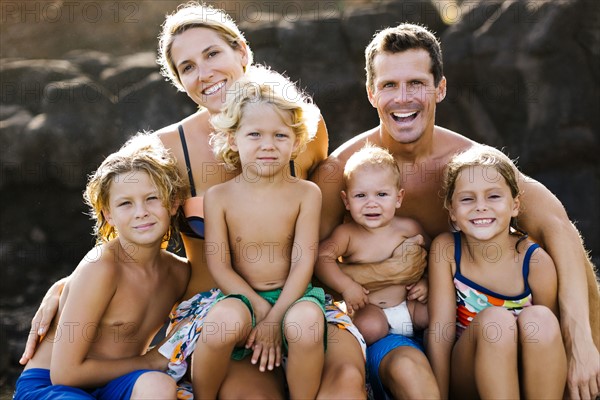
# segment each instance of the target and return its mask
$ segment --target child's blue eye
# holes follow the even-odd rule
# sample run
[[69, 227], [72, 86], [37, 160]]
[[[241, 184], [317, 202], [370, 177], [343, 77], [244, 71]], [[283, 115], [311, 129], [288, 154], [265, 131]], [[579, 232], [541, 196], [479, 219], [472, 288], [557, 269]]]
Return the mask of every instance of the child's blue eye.
[[362, 198], [366, 196], [362, 193], [358, 193], [360, 194], [355, 194], [354, 197], [357, 198]]
[[388, 193], [382, 192], [378, 193], [379, 198], [380, 197], [383, 197], [388, 196]]

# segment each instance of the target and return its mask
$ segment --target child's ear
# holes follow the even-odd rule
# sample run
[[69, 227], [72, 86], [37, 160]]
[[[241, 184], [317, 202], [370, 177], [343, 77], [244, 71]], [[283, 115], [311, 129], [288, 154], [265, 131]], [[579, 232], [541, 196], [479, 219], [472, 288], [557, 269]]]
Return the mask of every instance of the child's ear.
[[347, 195], [345, 191], [341, 191], [341, 197], [347, 211], [348, 210], [349, 212], [350, 208], [350, 207]]
[[237, 152], [238, 150], [237, 144], [236, 141], [236, 135], [234, 134], [229, 134], [228, 137], [228, 143], [230, 147], [232, 150]]
[[520, 196], [518, 196], [513, 199], [513, 209], [511, 215], [513, 217], [517, 217], [519, 213], [520, 205]]
[[101, 212], [104, 217], [104, 218], [109, 225], [114, 226], [111, 214], [109, 209], [102, 209]]
[[397, 207], [397, 209], [401, 207], [402, 202], [404, 195], [404, 189], [399, 189], [397, 196], [396, 209]]

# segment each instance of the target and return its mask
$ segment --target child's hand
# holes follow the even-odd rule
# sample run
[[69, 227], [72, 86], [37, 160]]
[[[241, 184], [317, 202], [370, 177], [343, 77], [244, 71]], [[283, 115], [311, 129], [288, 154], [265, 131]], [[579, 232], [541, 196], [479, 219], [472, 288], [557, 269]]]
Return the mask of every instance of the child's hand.
[[369, 291], [359, 284], [355, 282], [353, 282], [341, 293], [346, 304], [349, 314], [362, 308], [369, 303], [368, 296]]
[[428, 283], [426, 278], [422, 277], [418, 282], [410, 285], [407, 285], [406, 288], [408, 290], [407, 297], [408, 300], [416, 300], [421, 303], [426, 305], [428, 298]]
[[254, 350], [251, 359], [252, 364], [259, 364], [259, 369], [262, 373], [267, 369], [271, 371], [276, 367], [281, 366], [282, 345], [281, 322], [277, 321], [271, 321], [264, 319], [255, 326], [251, 332], [246, 343], [246, 348]]

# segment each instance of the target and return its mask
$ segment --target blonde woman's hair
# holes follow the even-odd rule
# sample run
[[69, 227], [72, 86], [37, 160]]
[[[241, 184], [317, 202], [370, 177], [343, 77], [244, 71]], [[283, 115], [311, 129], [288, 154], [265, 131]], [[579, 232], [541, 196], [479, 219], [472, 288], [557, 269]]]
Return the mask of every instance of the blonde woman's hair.
[[[138, 133], [129, 140], [117, 151], [107, 157], [94, 173], [90, 175], [84, 194], [84, 199], [90, 210], [90, 215], [95, 222], [94, 233], [98, 244], [108, 241], [118, 236], [116, 229], [108, 223], [104, 215], [104, 210], [110, 210], [110, 186], [117, 176], [124, 174], [125, 178], [135, 182], [135, 172], [146, 172], [157, 189], [163, 205], [169, 210], [183, 203], [189, 191], [189, 185], [186, 180], [182, 178], [175, 159], [171, 155], [156, 136], [148, 133]], [[171, 217], [170, 227], [162, 242], [166, 242], [172, 237], [177, 237], [176, 215]]]
[[239, 153], [231, 148], [229, 138], [234, 136], [239, 129], [244, 114], [249, 104], [270, 104], [280, 115], [288, 115], [291, 121], [290, 125], [298, 141], [298, 147], [292, 155], [292, 160], [304, 150], [305, 146], [316, 134], [320, 113], [308, 95], [299, 90], [295, 84], [282, 75], [261, 66], [255, 66], [250, 68], [243, 78], [234, 83], [227, 93], [227, 97], [221, 112], [211, 117], [210, 121], [215, 130], [211, 137], [210, 142], [216, 158], [224, 162], [227, 169], [234, 169], [240, 166]]
[[[444, 172], [443, 181], [444, 207], [449, 210], [452, 204], [452, 199], [456, 186], [456, 182], [461, 171], [467, 168], [479, 166], [484, 167], [494, 168], [499, 175], [503, 177], [510, 190], [512, 197], [517, 198], [521, 193], [518, 182], [518, 171], [514, 162], [500, 150], [486, 145], [476, 145], [461, 153], [456, 154], [449, 162]], [[526, 239], [528, 234], [518, 226], [516, 217], [512, 217], [510, 223], [511, 233], [521, 236], [517, 244]]]
[[192, 1], [178, 7], [177, 11], [167, 16], [162, 26], [162, 30], [159, 36], [158, 55], [157, 63], [161, 66], [161, 74], [173, 83], [179, 91], [185, 91], [175, 65], [172, 58], [172, 46], [176, 36], [192, 28], [206, 28], [214, 30], [232, 49], [239, 49], [243, 42], [246, 47], [248, 65], [251, 65], [253, 61], [253, 54], [243, 34], [232, 18], [224, 11], [206, 4]]
[[393, 174], [395, 180], [394, 184], [399, 190], [401, 187], [401, 172], [398, 164], [394, 157], [387, 149], [368, 143], [366, 143], [365, 146], [353, 154], [346, 162], [344, 170], [344, 183], [347, 188], [355, 172], [366, 167], [375, 167], [383, 169], [389, 169]]

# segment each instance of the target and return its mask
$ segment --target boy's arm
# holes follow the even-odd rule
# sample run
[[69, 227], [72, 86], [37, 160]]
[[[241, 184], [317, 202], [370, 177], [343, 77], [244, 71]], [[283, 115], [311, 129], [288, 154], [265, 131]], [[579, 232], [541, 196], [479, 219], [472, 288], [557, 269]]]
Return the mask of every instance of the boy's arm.
[[20, 364], [25, 365], [33, 356], [37, 346], [41, 339], [48, 331], [50, 325], [57, 313], [58, 309], [60, 296], [64, 287], [68, 281], [69, 277], [65, 277], [54, 283], [45, 295], [31, 322], [31, 326], [23, 354], [19, 362]]
[[271, 308], [268, 302], [258, 295], [254, 289], [233, 269], [231, 257], [231, 250], [229, 245], [228, 230], [225, 218], [225, 214], [220, 197], [219, 187], [209, 188], [205, 195], [204, 204], [205, 228], [205, 252], [208, 269], [220, 290], [225, 294], [240, 294], [249, 299], [255, 312], [257, 321], [262, 320]]
[[151, 369], [162, 370], [166, 368], [168, 360], [157, 354], [152, 357], [140, 356], [111, 360], [90, 358], [88, 353], [95, 338], [102, 334], [99, 328], [102, 318], [108, 307], [116, 290], [116, 273], [112, 265], [100, 264], [96, 261], [92, 263], [81, 264], [71, 279], [69, 285], [69, 291], [57, 327], [56, 336], [53, 346], [50, 368], [52, 383], [56, 384], [80, 387], [94, 387], [101, 386], [118, 377], [139, 369]]
[[430, 362], [443, 400], [448, 398], [449, 387], [451, 354], [455, 339], [456, 306], [451, 263], [444, 255], [453, 254], [444, 250], [453, 245], [451, 234], [442, 234], [435, 239], [432, 244], [429, 259], [429, 279], [430, 293], [428, 305], [429, 322], [427, 348], [427, 355]]
[[[558, 294], [562, 333], [568, 358], [568, 391], [571, 398], [594, 398], [600, 385], [600, 355], [592, 337], [592, 328], [590, 324], [590, 307], [598, 314], [597, 290], [592, 266], [577, 229], [570, 221], [562, 204], [549, 190], [537, 181], [520, 174], [522, 193], [519, 221], [524, 229], [546, 250], [555, 263], [558, 276]], [[589, 304], [588, 295], [588, 288], [597, 292], [591, 298], [596, 299], [595, 304]], [[594, 326], [595, 335], [600, 334], [600, 326]]]

